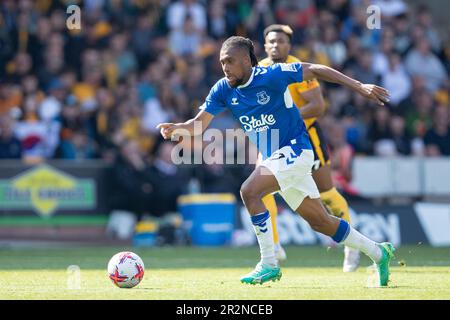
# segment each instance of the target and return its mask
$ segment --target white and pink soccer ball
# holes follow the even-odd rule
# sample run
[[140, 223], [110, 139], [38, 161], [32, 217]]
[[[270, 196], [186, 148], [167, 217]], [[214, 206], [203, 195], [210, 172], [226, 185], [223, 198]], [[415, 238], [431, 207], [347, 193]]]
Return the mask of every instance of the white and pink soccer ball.
[[139, 284], [143, 278], [144, 274], [144, 264], [141, 258], [136, 254], [132, 252], [119, 252], [112, 257], [109, 262], [107, 268], [109, 277], [113, 283], [117, 286], [121, 288], [132, 288]]

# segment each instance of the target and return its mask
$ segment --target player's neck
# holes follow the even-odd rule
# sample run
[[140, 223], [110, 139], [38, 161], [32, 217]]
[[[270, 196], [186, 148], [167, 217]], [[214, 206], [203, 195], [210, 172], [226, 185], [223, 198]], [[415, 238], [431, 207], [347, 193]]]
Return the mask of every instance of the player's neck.
[[269, 59], [271, 62], [271, 64], [280, 63], [286, 63], [288, 57], [286, 57], [282, 59], [273, 59], [269, 58]]
[[253, 69], [254, 68], [250, 69], [249, 73], [247, 75], [246, 74], [242, 80], [242, 84], [240, 85], [242, 85], [246, 84], [249, 80], [251, 76], [253, 73]]

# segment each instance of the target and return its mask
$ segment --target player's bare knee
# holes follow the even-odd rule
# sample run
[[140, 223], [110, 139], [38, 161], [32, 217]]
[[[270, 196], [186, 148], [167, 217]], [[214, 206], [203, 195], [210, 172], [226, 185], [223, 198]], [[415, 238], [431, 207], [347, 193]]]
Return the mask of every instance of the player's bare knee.
[[255, 188], [252, 188], [250, 183], [247, 183], [245, 181], [241, 187], [240, 192], [241, 197], [244, 202], [244, 203], [248, 203], [256, 199], [259, 199], [260, 197], [259, 193], [255, 191]]

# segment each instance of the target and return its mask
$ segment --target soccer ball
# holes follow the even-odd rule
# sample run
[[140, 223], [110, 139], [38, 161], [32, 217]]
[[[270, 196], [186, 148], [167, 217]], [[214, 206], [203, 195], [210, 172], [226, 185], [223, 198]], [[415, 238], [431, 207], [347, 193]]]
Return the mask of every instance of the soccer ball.
[[144, 274], [144, 264], [141, 258], [136, 254], [132, 252], [119, 252], [112, 257], [109, 262], [107, 268], [109, 277], [113, 283], [117, 286], [121, 288], [132, 288], [139, 284], [143, 278]]

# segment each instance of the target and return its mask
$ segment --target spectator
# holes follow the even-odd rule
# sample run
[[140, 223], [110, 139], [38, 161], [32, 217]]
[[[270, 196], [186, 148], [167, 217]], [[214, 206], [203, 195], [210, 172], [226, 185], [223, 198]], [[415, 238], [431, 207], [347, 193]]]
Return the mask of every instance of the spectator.
[[[444, 47], [443, 53], [444, 63], [447, 73], [448, 74], [450, 74], [450, 41], [448, 41]], [[447, 86], [448, 88], [448, 85]]]
[[340, 21], [344, 21], [349, 17], [350, 13], [351, 5], [349, 1], [345, 0], [328, 0], [327, 3], [327, 9]]
[[227, 31], [227, 27], [225, 1], [223, 0], [213, 0], [209, 9], [208, 13], [209, 17], [208, 21], [209, 23], [208, 30], [210, 35], [216, 39], [218, 39], [226, 36]]
[[41, 161], [49, 157], [49, 156], [53, 151], [53, 146], [51, 142], [53, 142], [55, 138], [54, 134], [46, 124], [46, 123], [39, 118], [38, 109], [38, 102], [36, 96], [28, 96], [24, 98], [23, 109], [23, 113], [21, 118], [15, 125], [13, 129], [15, 136], [20, 140], [22, 151], [22, 156], [25, 161]]
[[409, 155], [411, 152], [411, 140], [409, 135], [407, 132], [404, 118], [398, 115], [393, 114], [390, 121], [390, 129], [392, 136], [392, 140], [395, 147], [395, 155]]
[[[184, 79], [183, 80], [183, 87], [190, 105], [196, 108], [204, 102], [202, 100], [207, 96], [209, 92], [209, 88], [204, 80], [206, 76], [206, 71], [204, 63], [199, 59], [189, 61], [189, 65]], [[180, 114], [187, 113], [182, 110], [178, 110], [178, 113]]]
[[[213, 158], [209, 158], [208, 150], [205, 153], [206, 147], [204, 150], [205, 157], [208, 164], [207, 166], [203, 166], [201, 172], [200, 177], [201, 177], [200, 181], [202, 186], [202, 192], [207, 193], [230, 193], [239, 194], [240, 186], [243, 181], [237, 180], [233, 173], [232, 169], [224, 165], [225, 161], [223, 151], [217, 148], [214, 151]], [[211, 142], [212, 144], [215, 142]]]
[[353, 155], [353, 150], [349, 144], [345, 141], [345, 130], [341, 123], [335, 121], [330, 127], [329, 141], [331, 161], [331, 167], [333, 183], [340, 191], [347, 195], [356, 196], [358, 193], [351, 183], [352, 178], [351, 167]]
[[96, 151], [96, 147], [93, 141], [87, 136], [86, 132], [82, 130], [77, 131], [73, 132], [69, 139], [63, 139], [60, 145], [60, 149], [57, 153], [59, 158], [64, 159], [75, 160], [79, 160], [94, 159], [97, 155]]
[[37, 77], [33, 74], [31, 73], [22, 77], [21, 82], [21, 86], [24, 95], [37, 95], [38, 101], [41, 102], [45, 97], [45, 96], [44, 92], [39, 89], [38, 85], [39, 85]]
[[195, 29], [193, 20], [190, 15], [186, 15], [183, 23], [182, 28], [176, 29], [171, 32], [169, 38], [169, 43], [171, 52], [177, 56], [185, 56], [198, 55], [201, 43], [201, 33]]
[[426, 79], [426, 88], [432, 93], [436, 92], [444, 83], [448, 79], [443, 64], [439, 61], [438, 57], [431, 52], [429, 43], [427, 39], [423, 38], [417, 42], [412, 50], [408, 54], [405, 61], [406, 70], [413, 76], [418, 75]]
[[111, 132], [116, 131], [117, 127], [116, 119], [115, 118], [116, 114], [114, 106], [114, 97], [111, 91], [110, 91], [105, 88], [102, 88], [97, 91], [96, 99], [98, 102], [98, 107], [93, 116], [94, 122], [94, 138], [98, 146], [100, 154], [102, 158], [109, 157], [110, 153], [109, 154], [110, 149], [114, 148], [114, 145], [112, 141]]
[[55, 80], [63, 70], [65, 61], [64, 50], [63, 46], [64, 42], [62, 35], [56, 33], [52, 33], [46, 41], [47, 41], [43, 50], [44, 54], [43, 55], [44, 63], [38, 66], [38, 75], [40, 84], [42, 88], [46, 88], [50, 85], [51, 81]]
[[411, 46], [410, 23], [407, 14], [401, 14], [393, 18], [392, 24], [394, 29], [395, 35], [395, 39], [394, 43], [395, 51], [402, 55], [405, 55]]
[[348, 70], [354, 69], [356, 67], [358, 60], [358, 58], [362, 50], [362, 46], [360, 41], [358, 37], [354, 35], [350, 37], [349, 37], [346, 43], [347, 49], [347, 55], [346, 60], [344, 64], [344, 68]]
[[248, 4], [239, 0], [226, 0], [225, 7], [226, 12], [225, 13], [225, 17], [227, 25], [227, 31], [225, 37], [230, 35], [241, 34], [244, 28], [244, 21], [245, 17], [243, 13], [248, 5]]
[[112, 195], [109, 199], [111, 209], [120, 210], [124, 210], [132, 212], [140, 219], [142, 215], [147, 214], [153, 203], [160, 200], [154, 197], [154, 192], [157, 187], [150, 182], [146, 172], [151, 164], [144, 158], [137, 142], [133, 140], [124, 140], [120, 147], [120, 151], [113, 166], [112, 179], [111, 183], [115, 186], [112, 191]]
[[450, 120], [448, 107], [444, 106], [438, 106], [434, 112], [433, 121], [433, 125], [426, 133], [424, 137], [424, 141], [426, 148], [426, 156], [450, 156]]
[[66, 92], [62, 82], [58, 79], [54, 79], [49, 85], [47, 89], [48, 95], [41, 103], [38, 110], [39, 116], [42, 120], [49, 121], [55, 120], [59, 117], [62, 107], [62, 102], [64, 99]]
[[[85, 109], [94, 109], [96, 104], [95, 97], [95, 91], [101, 86], [102, 78], [102, 68], [100, 60], [101, 58], [98, 52], [94, 50], [86, 50], [84, 53], [82, 58], [83, 62], [83, 70], [81, 70], [81, 81], [71, 84], [71, 92]], [[110, 81], [112, 87], [112, 82], [115, 82], [119, 77], [116, 65], [112, 63], [114, 70], [114, 75], [115, 79]]]
[[[144, 106], [142, 121], [142, 128], [149, 132], [157, 134], [160, 132], [156, 127], [159, 123], [168, 122], [173, 117], [170, 112], [170, 108], [168, 105], [162, 106], [159, 99], [156, 97], [150, 97], [145, 101]], [[163, 89], [165, 93], [167, 93], [167, 89]]]
[[376, 75], [381, 76], [386, 72], [388, 72], [389, 68], [389, 55], [393, 53], [395, 45], [394, 44], [394, 40], [395, 34], [392, 28], [386, 27], [383, 31], [379, 50], [374, 53], [373, 58], [372, 68]]
[[20, 141], [15, 137], [12, 129], [13, 125], [13, 119], [6, 115], [0, 117], [0, 159], [20, 159], [21, 157], [22, 150]]
[[311, 34], [306, 34], [304, 43], [296, 50], [296, 54], [294, 54], [304, 61], [309, 61], [313, 63], [317, 63], [327, 65], [331, 65], [331, 62], [324, 47], [319, 40], [318, 36]]
[[189, 19], [192, 24], [192, 30], [201, 34], [206, 30], [207, 24], [207, 17], [205, 8], [199, 3], [195, 0], [180, 0], [171, 4], [168, 9], [167, 14], [167, 20], [168, 26], [171, 31], [184, 29], [186, 20], [190, 17]]
[[430, 10], [428, 6], [424, 4], [420, 4], [416, 9], [416, 21], [417, 25], [423, 29], [426, 37], [431, 47], [434, 52], [439, 52], [441, 49], [441, 40], [438, 34], [433, 25], [433, 21], [432, 16]]
[[116, 124], [112, 139], [115, 144], [121, 147], [126, 141], [131, 140], [137, 142], [141, 152], [144, 153], [145, 149], [143, 146], [145, 143], [141, 144], [139, 141], [144, 135], [140, 136], [142, 129], [141, 123], [142, 111], [138, 106], [134, 106], [130, 103], [125, 102], [127, 101], [122, 101], [119, 105], [115, 119]]
[[[356, 152], [366, 153], [371, 151], [369, 149], [370, 143], [367, 138], [367, 131], [372, 119], [372, 110], [373, 106], [365, 99], [361, 95], [353, 93], [349, 98], [348, 102], [344, 103], [340, 111], [337, 115], [346, 129], [346, 140]], [[325, 118], [329, 121], [329, 117]]]
[[128, 49], [128, 34], [125, 32], [111, 36], [111, 42], [110, 51], [112, 58], [117, 74], [118, 79], [122, 79], [129, 73], [135, 70], [137, 66], [136, 56], [135, 58], [134, 52]]
[[157, 36], [157, 32], [155, 26], [155, 17], [147, 13], [139, 15], [137, 24], [136, 28], [133, 32], [131, 38], [131, 43], [133, 48], [136, 55], [137, 61], [140, 68], [144, 68], [148, 64], [149, 60], [157, 54], [153, 50], [152, 43], [156, 36]]
[[14, 108], [19, 107], [22, 102], [23, 98], [21, 90], [21, 87], [10, 82], [2, 82], [0, 85], [0, 115], [10, 112]]
[[411, 91], [409, 96], [408, 96], [400, 102], [398, 106], [396, 111], [403, 116], [415, 109], [416, 107], [417, 98], [422, 92], [427, 91], [425, 84], [425, 80], [423, 77], [419, 76], [412, 76], [411, 78], [410, 76], [411, 82]]
[[276, 22], [271, 8], [268, 0], [256, 0], [253, 5], [251, 9], [250, 13], [246, 20], [246, 27], [248, 31], [248, 36], [252, 39], [258, 39], [257, 43], [264, 43], [264, 39], [263, 32], [266, 26], [270, 25]]
[[36, 32], [30, 42], [28, 49], [28, 51], [32, 57], [34, 67], [42, 66], [44, 64], [45, 58], [44, 60], [46, 42], [48, 41], [52, 32], [52, 26], [48, 17], [44, 16], [39, 16], [37, 23]]
[[395, 147], [393, 144], [393, 137], [390, 128], [390, 120], [391, 114], [388, 108], [383, 106], [384, 107], [378, 107], [375, 111], [375, 116], [370, 126], [368, 131], [368, 135], [369, 139], [373, 142], [372, 151], [374, 155], [386, 156], [395, 154]]
[[393, 17], [407, 13], [408, 9], [407, 6], [403, 0], [376, 0], [372, 3], [379, 7], [383, 17]]
[[318, 50], [326, 52], [330, 60], [332, 66], [337, 69], [342, 69], [342, 66], [346, 58], [347, 51], [345, 46], [343, 42], [339, 40], [335, 25], [328, 24], [324, 27], [323, 32], [323, 42], [319, 44]]
[[158, 186], [154, 190], [154, 202], [150, 204], [149, 210], [152, 215], [161, 216], [170, 212], [177, 212], [177, 199], [181, 194], [186, 193], [186, 189], [189, 179], [188, 171], [187, 170], [173, 164], [172, 157], [172, 151], [174, 146], [172, 142], [162, 142], [156, 152], [156, 156], [148, 171], [149, 179], [154, 186]]
[[294, 31], [291, 43], [304, 43], [307, 32], [316, 33], [316, 29], [318, 28], [317, 21], [317, 9], [314, 1], [310, 0], [293, 1], [285, 0], [279, 0], [277, 4], [275, 15], [276, 15], [276, 19], [290, 26]]
[[30, 55], [24, 52], [19, 52], [15, 57], [13, 61], [11, 62], [9, 67], [11, 71], [9, 78], [11, 82], [18, 84], [21, 82], [22, 78], [31, 73], [33, 67], [32, 60]]
[[408, 131], [411, 135], [415, 137], [419, 137], [423, 138], [427, 130], [432, 124], [432, 119], [431, 115], [434, 105], [433, 99], [430, 93], [426, 91], [420, 91], [413, 94], [413, 105], [410, 109], [410, 111], [406, 113], [406, 122]]
[[353, 68], [352, 72], [355, 78], [364, 83], [378, 84], [378, 79], [373, 71], [372, 64], [373, 59], [372, 58], [372, 53], [368, 50], [363, 50], [357, 58], [357, 64]]
[[389, 56], [389, 68], [381, 76], [381, 86], [387, 89], [390, 93], [390, 102], [393, 106], [397, 106], [398, 104], [409, 96], [411, 92], [411, 81], [408, 74], [406, 72], [401, 60], [400, 56], [396, 53], [391, 53]]

